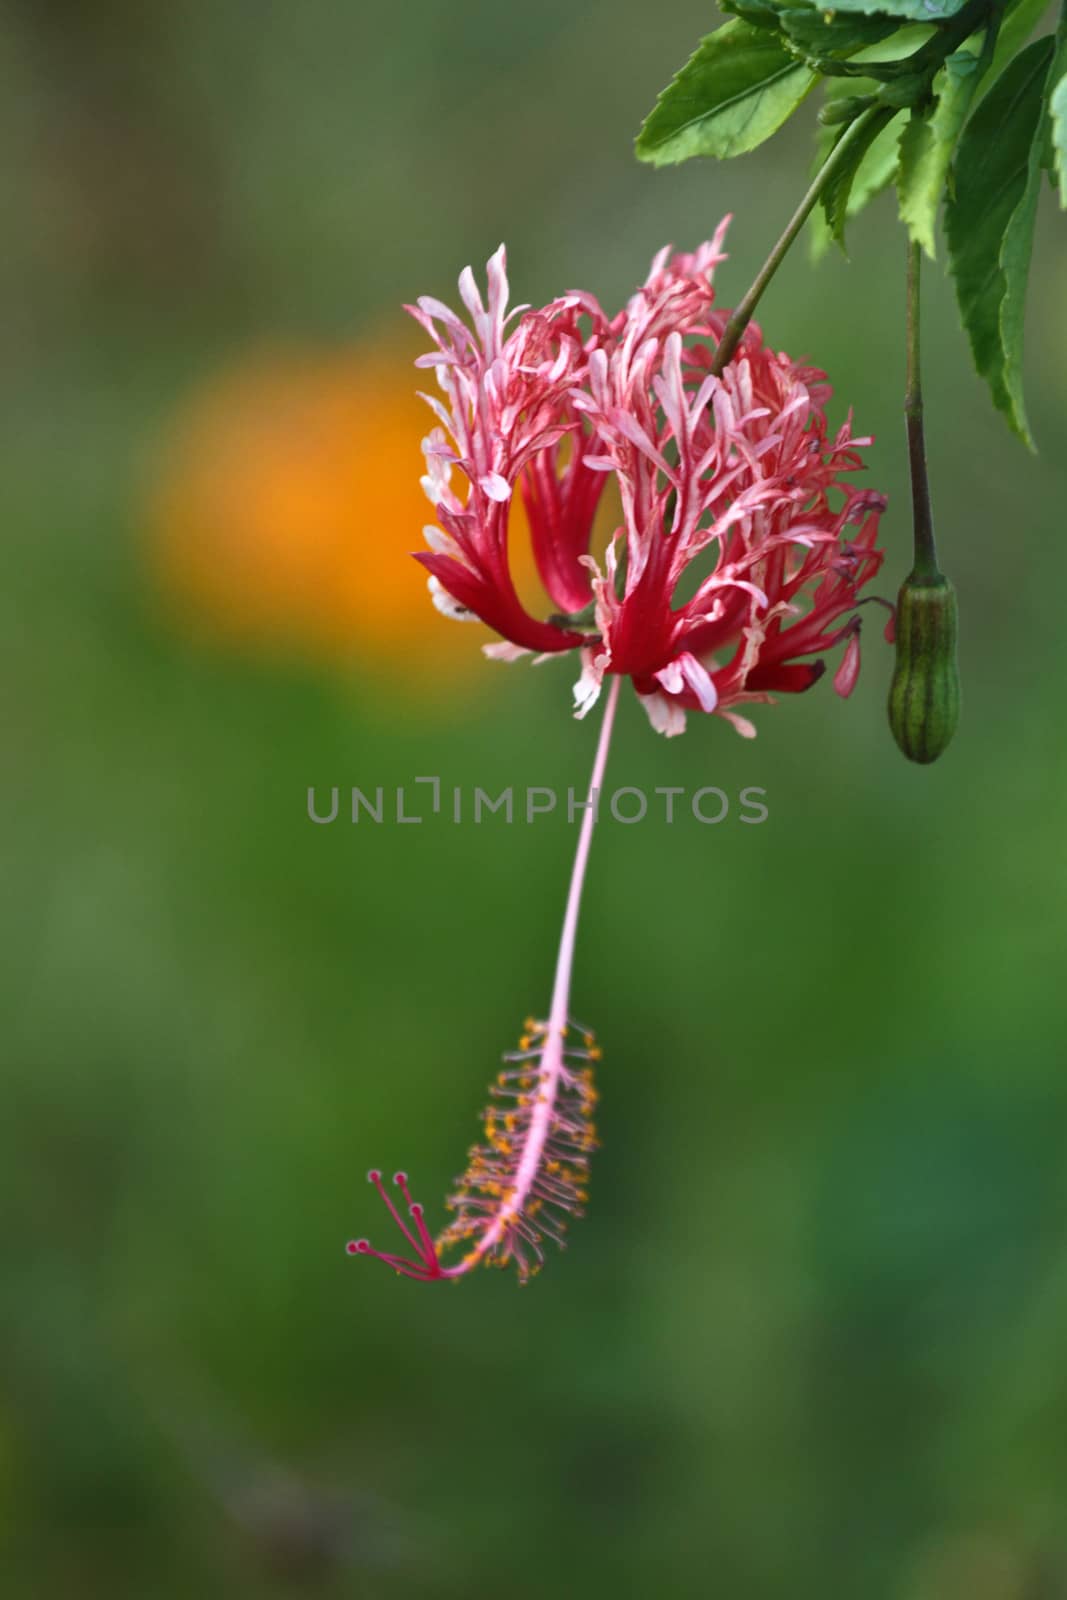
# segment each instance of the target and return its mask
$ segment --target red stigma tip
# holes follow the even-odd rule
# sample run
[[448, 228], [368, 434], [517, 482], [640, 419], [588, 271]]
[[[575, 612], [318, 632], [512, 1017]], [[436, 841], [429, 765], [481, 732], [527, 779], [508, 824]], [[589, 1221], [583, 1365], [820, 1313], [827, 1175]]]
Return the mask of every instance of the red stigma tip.
[[393, 1182], [400, 1187], [407, 1183], [408, 1179], [406, 1172], [398, 1171], [394, 1175]]
[[370, 1248], [369, 1241], [365, 1239], [360, 1239], [349, 1241], [346, 1246], [346, 1252], [352, 1255], [368, 1253]]
[[371, 1168], [367, 1174], [367, 1181], [371, 1183], [376, 1183], [381, 1181], [382, 1174], [380, 1170]]
[[423, 1207], [421, 1203], [417, 1202], [413, 1202], [409, 1209], [411, 1215], [417, 1218], [423, 1216]]

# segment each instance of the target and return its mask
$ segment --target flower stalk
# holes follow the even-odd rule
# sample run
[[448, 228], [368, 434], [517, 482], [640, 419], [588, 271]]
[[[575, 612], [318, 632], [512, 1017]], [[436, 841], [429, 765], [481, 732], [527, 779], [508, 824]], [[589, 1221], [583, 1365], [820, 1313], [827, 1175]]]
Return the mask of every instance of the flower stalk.
[[750, 287], [728, 320], [709, 370], [719, 377], [733, 357], [764, 293], [802, 228], [830, 179], [842, 164], [855, 141], [861, 137], [871, 122], [882, 115], [883, 108], [872, 104], [851, 122], [835, 143]]
[[899, 591], [896, 615], [896, 663], [890, 690], [888, 708], [890, 727], [898, 747], [908, 759], [925, 765], [939, 758], [951, 740], [958, 722], [960, 694], [957, 660], [958, 610], [954, 587], [938, 568], [924, 438], [924, 412], [921, 376], [920, 245], [908, 243], [906, 295], [906, 362], [905, 415], [912, 492], [914, 553], [912, 570]]
[[599, 796], [602, 788], [622, 678], [615, 677], [608, 692], [573, 865], [556, 964], [548, 1024], [549, 1036], [561, 1039], [566, 1028], [578, 921]]
[[921, 245], [909, 241], [907, 249], [906, 298], [906, 379], [904, 407], [912, 494], [914, 551], [913, 576], [927, 578], [939, 577], [930, 495], [925, 443], [923, 394], [921, 372]]

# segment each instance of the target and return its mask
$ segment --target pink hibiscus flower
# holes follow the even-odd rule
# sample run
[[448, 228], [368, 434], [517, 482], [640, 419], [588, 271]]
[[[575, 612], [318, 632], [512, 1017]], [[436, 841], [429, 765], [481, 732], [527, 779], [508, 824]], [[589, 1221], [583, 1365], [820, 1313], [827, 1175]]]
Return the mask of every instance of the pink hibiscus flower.
[[[825, 671], [824, 653], [846, 642], [834, 687], [847, 696], [858, 677], [858, 594], [882, 565], [876, 539], [885, 497], [847, 484], [871, 439], [852, 436], [851, 419], [832, 436], [825, 415], [831, 392], [823, 373], [767, 348], [753, 323], [721, 376], [714, 371], [715, 349], [730, 313], [713, 308], [712, 270], [720, 260], [725, 223], [694, 254], [658, 254], [645, 283], [613, 320], [588, 293], [569, 293], [540, 310], [506, 310], [508, 290], [503, 246], [489, 262], [487, 308], [468, 268], [459, 287], [472, 327], [439, 302], [425, 297], [411, 310], [438, 345], [419, 365], [434, 366], [445, 400], [426, 396], [440, 423], [424, 442], [426, 490], [438, 519], [425, 533], [431, 552], [420, 554], [436, 604], [451, 617], [481, 619], [502, 636], [486, 653], [504, 659], [579, 650], [582, 664], [574, 701], [580, 716], [595, 702], [606, 674], [630, 677], [654, 727], [668, 735], [683, 731], [687, 709], [720, 714], [750, 737], [753, 725], [733, 708], [809, 687]], [[546, 620], [531, 616], [515, 594], [508, 549], [509, 509], [516, 489], [525, 500], [538, 572], [554, 611]], [[623, 519], [599, 562], [589, 553], [593, 522], [607, 476], [618, 484]]]

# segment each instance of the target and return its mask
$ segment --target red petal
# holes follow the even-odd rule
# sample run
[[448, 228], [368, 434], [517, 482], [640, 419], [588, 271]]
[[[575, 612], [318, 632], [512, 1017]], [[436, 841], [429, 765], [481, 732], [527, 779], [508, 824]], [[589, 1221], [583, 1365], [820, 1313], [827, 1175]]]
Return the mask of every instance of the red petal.
[[806, 691], [822, 676], [826, 669], [825, 661], [819, 660], [811, 663], [787, 663], [754, 668], [748, 675], [744, 686], [746, 690], [773, 691], [788, 693], [798, 693]]

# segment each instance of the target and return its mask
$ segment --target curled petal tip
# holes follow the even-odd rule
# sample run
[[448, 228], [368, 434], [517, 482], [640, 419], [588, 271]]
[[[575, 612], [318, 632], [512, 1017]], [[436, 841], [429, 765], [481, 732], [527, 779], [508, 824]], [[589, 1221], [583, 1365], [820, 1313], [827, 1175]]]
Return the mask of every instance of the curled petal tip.
[[859, 675], [860, 665], [860, 646], [858, 630], [850, 637], [841, 662], [833, 676], [833, 685], [836, 692], [841, 698], [848, 698], [855, 687]]

